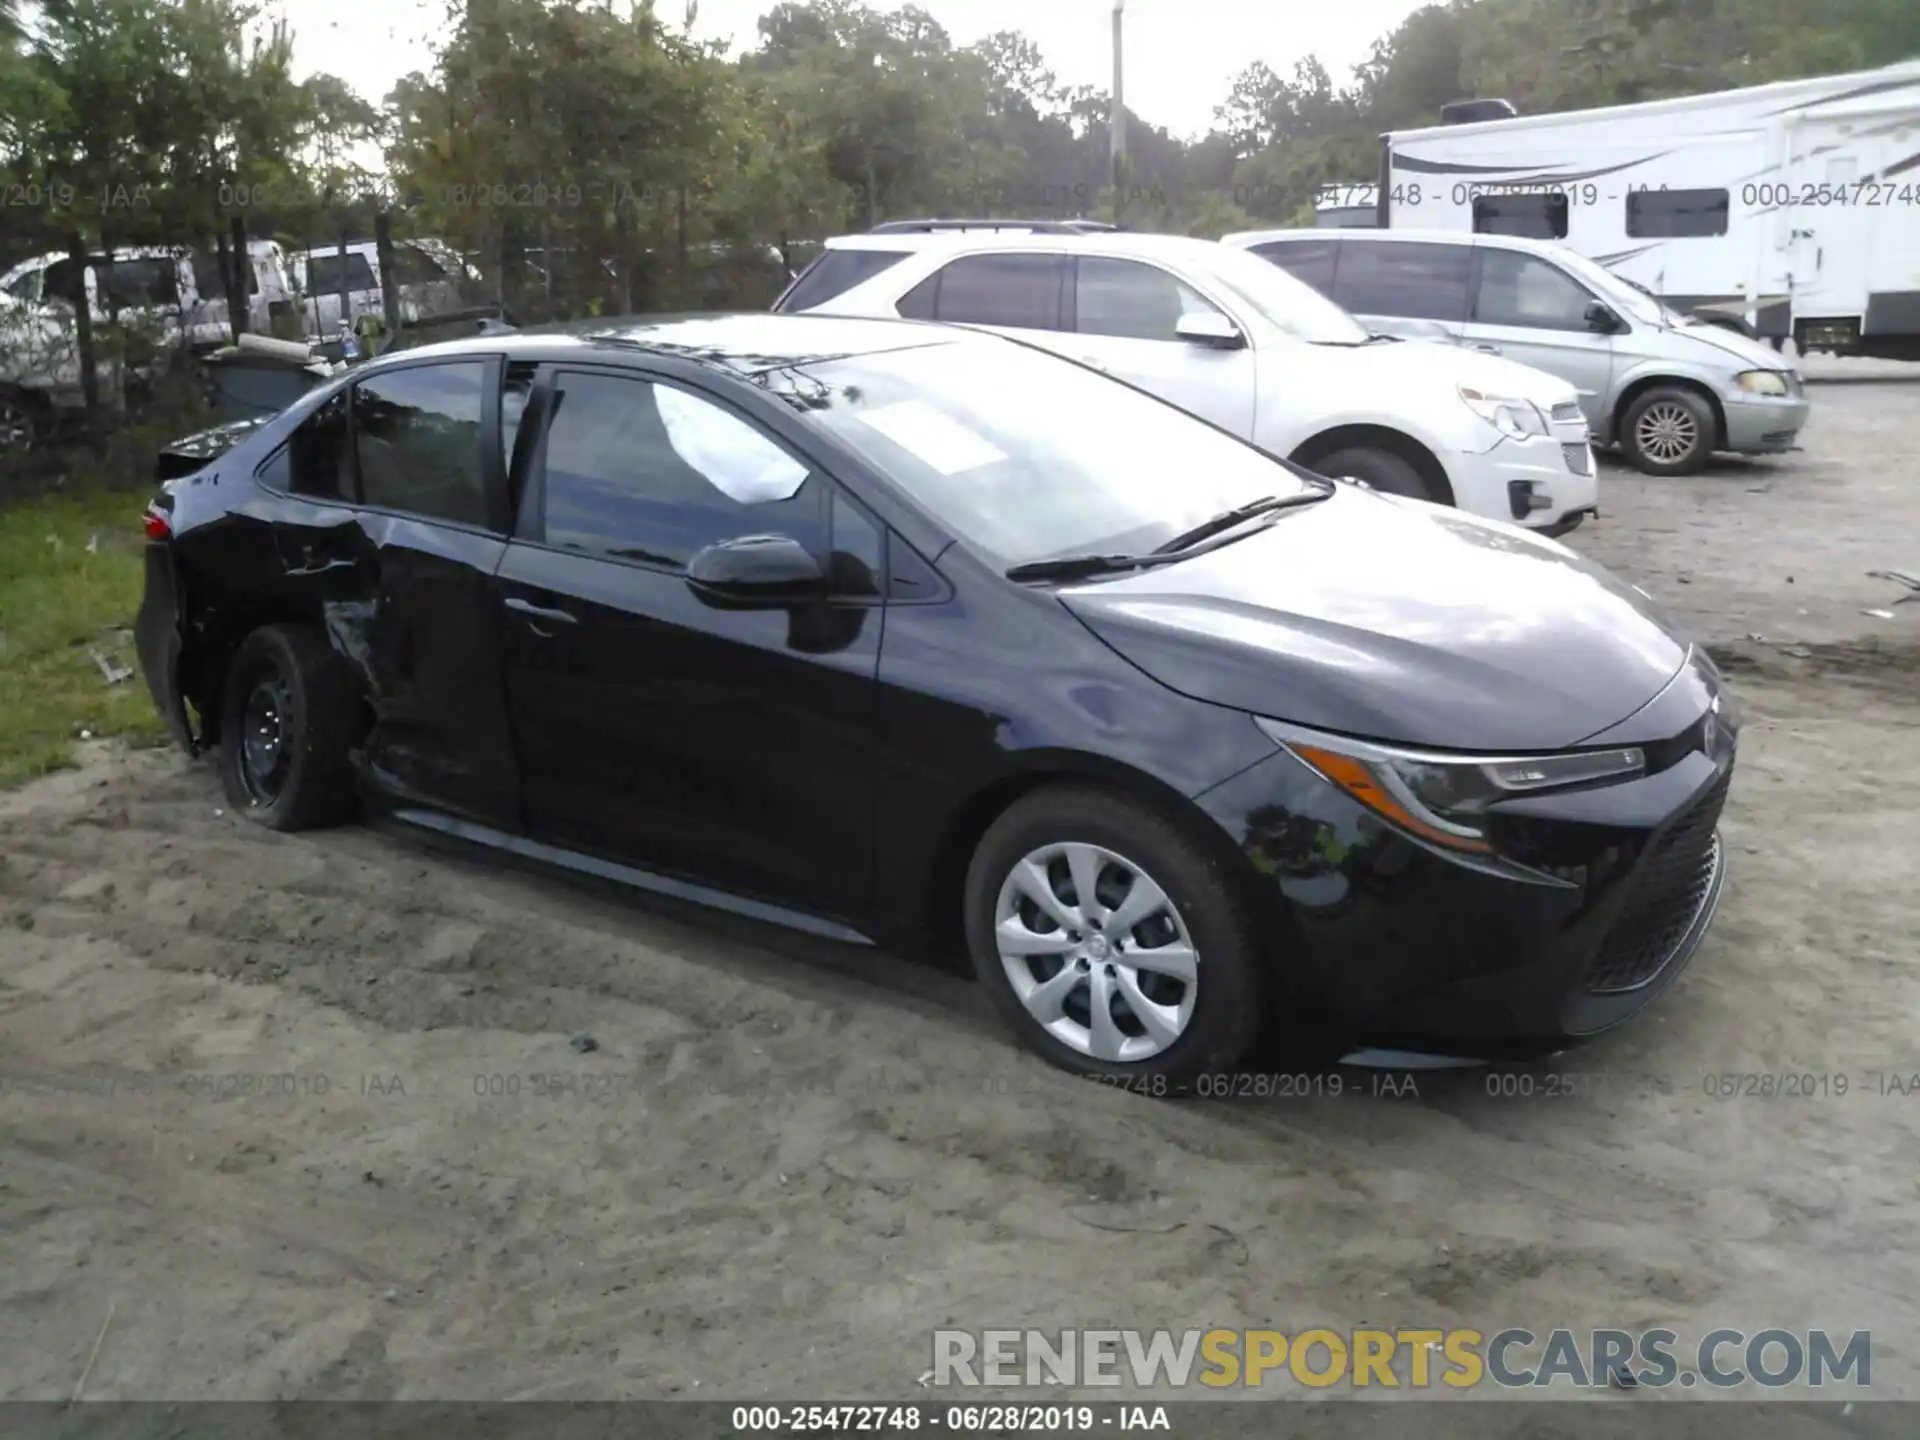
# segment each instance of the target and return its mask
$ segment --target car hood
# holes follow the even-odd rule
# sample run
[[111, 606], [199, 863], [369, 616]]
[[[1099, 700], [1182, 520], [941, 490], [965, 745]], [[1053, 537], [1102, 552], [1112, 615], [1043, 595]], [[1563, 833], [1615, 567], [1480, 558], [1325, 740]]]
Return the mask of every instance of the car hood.
[[1668, 332], [1689, 341], [1697, 343], [1716, 353], [1712, 359], [1719, 362], [1721, 355], [1731, 355], [1750, 368], [1778, 371], [1790, 369], [1789, 361], [1765, 344], [1721, 326], [1702, 323], [1696, 323]]
[[1281, 513], [1258, 531], [1178, 563], [1069, 587], [1059, 597], [1094, 633], [1158, 682], [1196, 699], [1348, 735], [1436, 748], [1513, 752], [1570, 747], [1620, 722], [1654, 698], [1685, 665], [1690, 646], [1643, 593], [1553, 541], [1445, 508], [1341, 485], [1329, 499]]
[[1489, 396], [1527, 400], [1548, 412], [1556, 405], [1577, 402], [1579, 394], [1570, 383], [1538, 369], [1441, 339], [1404, 338], [1396, 341], [1385, 340], [1362, 346], [1316, 345], [1311, 350], [1316, 364], [1351, 364], [1365, 369], [1368, 379], [1378, 385], [1433, 384], [1477, 389]]

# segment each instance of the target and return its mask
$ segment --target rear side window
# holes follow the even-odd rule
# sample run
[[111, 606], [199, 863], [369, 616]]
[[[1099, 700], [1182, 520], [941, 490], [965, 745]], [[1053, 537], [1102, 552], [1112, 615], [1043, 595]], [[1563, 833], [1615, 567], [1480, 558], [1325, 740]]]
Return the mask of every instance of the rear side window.
[[1730, 195], [1726, 189], [1631, 191], [1626, 197], [1626, 234], [1634, 238], [1664, 238], [1722, 236], [1728, 233]]
[[1335, 268], [1339, 242], [1334, 240], [1310, 240], [1293, 242], [1272, 242], [1252, 247], [1254, 253], [1268, 260], [1327, 297], [1332, 298], [1334, 291]]
[[1566, 194], [1523, 194], [1476, 197], [1473, 202], [1473, 228], [1475, 232], [1547, 240], [1563, 239], [1568, 235], [1569, 217], [1569, 202]]
[[413, 367], [367, 378], [353, 388], [353, 424], [363, 504], [460, 524], [483, 525], [488, 521], [481, 441], [483, 397], [490, 367], [483, 361]]
[[291, 493], [321, 499], [354, 500], [353, 456], [349, 443], [347, 399], [344, 391], [326, 401], [294, 431], [282, 453], [285, 457], [284, 470], [272, 463], [261, 477], [269, 485], [284, 485]]
[[1356, 241], [1345, 244], [1340, 255], [1334, 300], [1351, 314], [1423, 319], [1459, 324], [1465, 320], [1469, 306], [1473, 250], [1465, 245]]
[[[117, 259], [112, 265], [112, 291], [120, 306], [173, 306], [179, 303], [179, 263], [170, 256]], [[105, 296], [108, 267], [103, 258], [92, 262], [100, 295]]]
[[829, 249], [806, 267], [774, 308], [780, 312], [802, 311], [824, 304], [905, 259], [906, 252], [857, 249]]
[[957, 258], [938, 272], [932, 318], [945, 322], [1017, 328], [1060, 330], [1061, 289], [1067, 266], [1064, 256], [1032, 254], [982, 254]]
[[545, 542], [551, 546], [605, 557], [679, 567], [705, 546], [748, 534], [782, 533], [793, 537], [818, 556], [828, 553], [823, 481], [757, 429], [718, 404], [680, 388], [633, 378], [585, 373], [562, 373], [555, 382], [555, 408], [546, 437], [543, 500]]

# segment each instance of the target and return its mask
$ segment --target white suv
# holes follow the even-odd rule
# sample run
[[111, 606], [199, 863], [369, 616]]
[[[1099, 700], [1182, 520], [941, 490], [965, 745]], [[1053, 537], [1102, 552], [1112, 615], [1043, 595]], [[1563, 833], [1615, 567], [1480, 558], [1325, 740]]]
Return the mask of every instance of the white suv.
[[1094, 367], [1180, 406], [1274, 454], [1325, 473], [1553, 534], [1565, 533], [1598, 507], [1588, 429], [1573, 386], [1538, 370], [1436, 341], [1375, 336], [1326, 298], [1262, 259], [1216, 242], [1157, 234], [947, 233], [866, 234], [835, 238], [775, 304], [776, 311], [913, 318], [986, 327]]

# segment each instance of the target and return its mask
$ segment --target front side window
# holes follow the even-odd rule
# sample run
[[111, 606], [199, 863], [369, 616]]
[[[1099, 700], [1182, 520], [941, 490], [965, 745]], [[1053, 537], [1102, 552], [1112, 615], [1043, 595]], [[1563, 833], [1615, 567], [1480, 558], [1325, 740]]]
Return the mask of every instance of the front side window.
[[[120, 307], [176, 306], [179, 301], [178, 262], [171, 256], [116, 259], [111, 266], [111, 291]], [[104, 296], [107, 290], [105, 279], [109, 268], [104, 257], [91, 261], [98, 293]]]
[[781, 313], [802, 311], [824, 304], [903, 260], [908, 252], [853, 249], [829, 249], [807, 266], [774, 308]]
[[1132, 339], [1178, 341], [1177, 324], [1183, 315], [1195, 313], [1218, 314], [1217, 307], [1172, 275], [1158, 267], [1126, 259], [1086, 256], [1077, 260], [1075, 285], [1076, 329], [1079, 333]]
[[368, 377], [353, 388], [353, 421], [363, 504], [460, 524], [485, 525], [488, 519], [481, 438], [483, 401], [490, 365], [478, 361], [411, 367]]
[[28, 303], [37, 302], [40, 296], [40, 285], [43, 272], [36, 269], [29, 269], [12, 280], [4, 287], [7, 294], [14, 299]]
[[1581, 331], [1590, 329], [1585, 313], [1593, 295], [1554, 264], [1520, 251], [1488, 249], [1484, 253], [1473, 318], [1476, 323], [1511, 327]]
[[1354, 314], [1462, 323], [1468, 310], [1473, 254], [1471, 246], [1406, 242], [1353, 241], [1343, 246], [1335, 295], [1341, 305]]
[[[915, 315], [910, 318], [930, 318], [945, 322], [1013, 328], [1056, 330], [1060, 328], [1060, 297], [1066, 262], [1063, 256], [1036, 254], [986, 254], [960, 257], [938, 272], [932, 315]], [[909, 313], [903, 303], [901, 313]]]
[[805, 466], [744, 420], [714, 402], [676, 386], [634, 378], [567, 371], [556, 378], [553, 415], [547, 430], [544, 477], [544, 536], [547, 544], [594, 555], [678, 567], [706, 545], [751, 534], [786, 533], [819, 555], [827, 552], [822, 484]]
[[[311, 293], [326, 294], [339, 291], [342, 271], [339, 255], [335, 252], [312, 252], [307, 259], [307, 288]], [[378, 288], [378, 282], [365, 255], [349, 251], [345, 267], [346, 283], [348, 291], [364, 291]]]
[[1146, 550], [1225, 510], [1263, 497], [1296, 495], [1311, 488], [1299, 471], [1161, 401], [1041, 351], [986, 336], [795, 367], [769, 377], [770, 386], [812, 422], [823, 426], [956, 535], [993, 562], [1006, 566], [1062, 556]]

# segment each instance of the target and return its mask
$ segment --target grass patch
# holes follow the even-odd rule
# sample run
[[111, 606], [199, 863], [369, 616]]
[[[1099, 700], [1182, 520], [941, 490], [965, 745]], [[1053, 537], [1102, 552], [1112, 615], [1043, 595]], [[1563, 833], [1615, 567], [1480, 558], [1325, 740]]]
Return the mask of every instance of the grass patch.
[[[131, 633], [144, 585], [143, 491], [92, 490], [54, 494], [0, 508], [0, 787], [9, 787], [74, 763], [74, 744], [86, 731], [91, 737], [120, 736], [136, 743], [158, 743], [166, 734], [139, 670]], [[134, 673], [110, 685], [90, 651]]]

